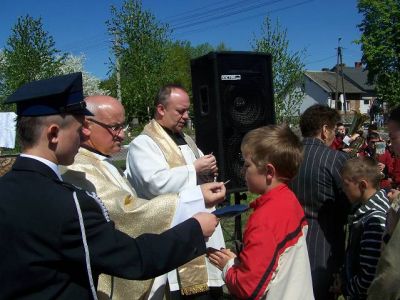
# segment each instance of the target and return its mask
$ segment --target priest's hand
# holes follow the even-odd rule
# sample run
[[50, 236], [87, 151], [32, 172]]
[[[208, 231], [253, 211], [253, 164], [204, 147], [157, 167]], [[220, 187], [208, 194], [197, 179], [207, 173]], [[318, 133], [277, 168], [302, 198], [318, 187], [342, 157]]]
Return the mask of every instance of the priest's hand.
[[224, 201], [226, 190], [225, 186], [223, 182], [209, 182], [211, 183], [207, 183], [200, 185], [201, 189], [205, 202], [205, 206], [208, 208], [212, 207], [223, 201]]
[[197, 174], [213, 175], [214, 174], [218, 172], [217, 164], [216, 159], [212, 154], [208, 154], [208, 155], [203, 156], [194, 161], [194, 166]]
[[204, 212], [198, 212], [200, 213], [196, 213], [193, 217], [194, 218], [199, 222], [203, 233], [203, 236], [206, 238], [210, 237], [214, 232], [216, 227], [218, 226], [219, 221], [217, 217], [213, 214]]

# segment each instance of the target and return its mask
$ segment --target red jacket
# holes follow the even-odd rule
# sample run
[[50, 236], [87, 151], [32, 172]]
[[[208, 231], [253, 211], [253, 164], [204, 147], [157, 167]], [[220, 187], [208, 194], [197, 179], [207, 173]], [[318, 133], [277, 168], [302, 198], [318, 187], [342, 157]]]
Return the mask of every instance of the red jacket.
[[392, 166], [393, 166], [392, 170], [390, 174], [394, 184], [396, 187], [400, 186], [400, 158], [395, 156], [393, 157], [392, 158], [393, 163]]
[[256, 199], [250, 205], [254, 210], [248, 221], [244, 234], [244, 247], [237, 260], [230, 260], [223, 270], [223, 275], [227, 286], [231, 294], [240, 299], [257, 299], [270, 297], [274, 299], [313, 299], [310, 267], [305, 237], [307, 229], [307, 223], [303, 210], [294, 194], [286, 185], [282, 184]]

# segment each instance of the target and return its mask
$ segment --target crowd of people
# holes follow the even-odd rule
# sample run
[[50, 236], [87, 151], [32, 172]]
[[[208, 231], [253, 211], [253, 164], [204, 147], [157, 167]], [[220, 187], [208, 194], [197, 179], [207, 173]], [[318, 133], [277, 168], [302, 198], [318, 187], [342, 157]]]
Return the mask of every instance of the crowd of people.
[[224, 184], [215, 180], [218, 176], [217, 161], [212, 154], [205, 155], [182, 130], [189, 118], [190, 99], [183, 86], [172, 84], [161, 88], [154, 102], [155, 116], [129, 145], [125, 173], [113, 164], [111, 156], [120, 151], [125, 137], [125, 111], [120, 101], [112, 97], [95, 95], [84, 98], [82, 90], [82, 74], [76, 73], [25, 84], [6, 99], [6, 103], [17, 103], [17, 130], [22, 152], [9, 172], [0, 178], [0, 236], [4, 239], [0, 246], [0, 299], [201, 299], [222, 299], [224, 284], [233, 299], [337, 299], [342, 295], [351, 299], [400, 299], [399, 270], [400, 229], [398, 225], [400, 197], [400, 108], [392, 110], [387, 126], [390, 140], [384, 141], [371, 125], [364, 142], [362, 135], [348, 136], [337, 111], [322, 105], [310, 106], [300, 117], [301, 140], [287, 125], [269, 125], [249, 131], [244, 137], [241, 146], [244, 163], [243, 170], [249, 192], [260, 195], [249, 205], [252, 210], [243, 234], [243, 247], [238, 253], [226, 248], [218, 218], [213, 213], [215, 206], [224, 200], [226, 192]]

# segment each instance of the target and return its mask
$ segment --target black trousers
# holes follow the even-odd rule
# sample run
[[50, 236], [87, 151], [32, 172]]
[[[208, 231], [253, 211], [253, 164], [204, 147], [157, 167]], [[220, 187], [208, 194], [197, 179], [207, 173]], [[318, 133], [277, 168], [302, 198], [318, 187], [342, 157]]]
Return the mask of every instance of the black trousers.
[[172, 300], [218, 300], [223, 299], [223, 292], [222, 287], [210, 287], [209, 291], [207, 292], [197, 294], [188, 296], [185, 296], [181, 295], [180, 291], [174, 291], [170, 292], [170, 296], [169, 299]]

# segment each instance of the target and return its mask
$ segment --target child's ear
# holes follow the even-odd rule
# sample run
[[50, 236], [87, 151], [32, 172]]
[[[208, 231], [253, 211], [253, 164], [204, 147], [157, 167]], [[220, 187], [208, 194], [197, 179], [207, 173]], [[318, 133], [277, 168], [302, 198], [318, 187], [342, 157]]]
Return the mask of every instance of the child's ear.
[[266, 164], [265, 168], [266, 172], [266, 176], [270, 178], [273, 178], [274, 177], [276, 172], [275, 167], [271, 164], [267, 163], [269, 164]]
[[368, 182], [366, 180], [362, 180], [359, 182], [359, 186], [362, 191], [366, 190], [368, 186]]

